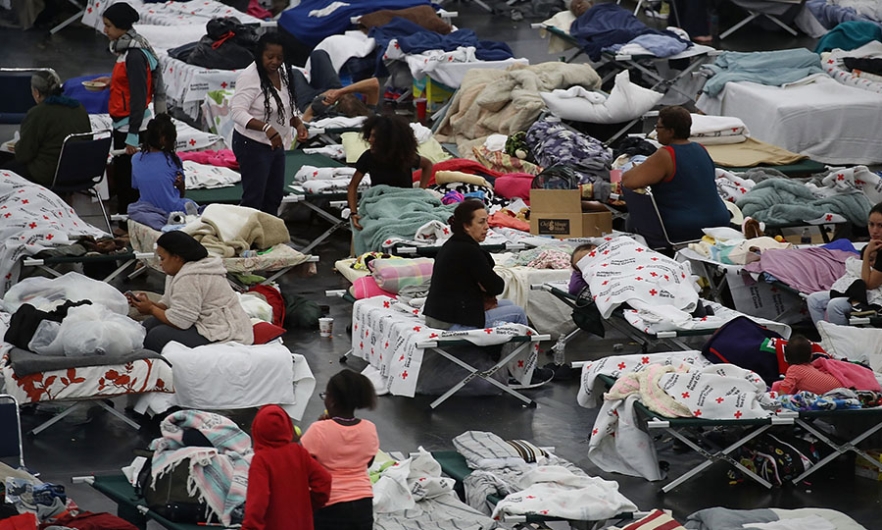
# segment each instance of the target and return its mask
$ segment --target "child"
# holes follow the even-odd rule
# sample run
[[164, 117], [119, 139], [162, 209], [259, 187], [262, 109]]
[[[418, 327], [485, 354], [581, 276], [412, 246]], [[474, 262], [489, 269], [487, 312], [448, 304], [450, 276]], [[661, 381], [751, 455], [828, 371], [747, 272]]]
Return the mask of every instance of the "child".
[[379, 449], [379, 441], [375, 425], [369, 421], [356, 418], [353, 411], [364, 408], [373, 409], [376, 404], [376, 394], [372, 383], [364, 375], [348, 370], [343, 370], [332, 377], [328, 383], [323, 397], [327, 412], [310, 426], [302, 438], [302, 444], [316, 460], [328, 469], [333, 479], [330, 497], [326, 506], [314, 513], [315, 530], [373, 530], [372, 485], [367, 471]]
[[176, 129], [170, 117], [162, 113], [148, 123], [144, 143], [141, 148], [141, 152], [132, 157], [132, 187], [140, 192], [140, 200], [148, 203], [168, 213], [179, 212], [196, 213], [197, 207], [193, 201], [184, 199], [185, 186], [182, 162], [175, 153], [175, 148], [177, 136]]
[[279, 405], [269, 405], [260, 409], [253, 421], [251, 433], [255, 451], [249, 471], [243, 530], [271, 530], [283, 528], [313, 530], [313, 513], [327, 503], [331, 489], [331, 476], [325, 468], [314, 460], [304, 448], [293, 442], [294, 434], [292, 423], [286, 412]]
[[597, 248], [597, 245], [591, 244], [583, 244], [576, 247], [573, 252], [571, 260], [571, 265], [573, 269], [569, 283], [568, 292], [573, 295], [577, 295], [584, 289], [588, 287], [584, 279], [582, 274], [577, 265], [580, 260], [588, 254]]
[[356, 172], [353, 176], [348, 187], [348, 204], [351, 212], [350, 217], [355, 228], [361, 231], [360, 218], [357, 212], [358, 204], [357, 191], [360, 183], [365, 174], [369, 174], [372, 185], [386, 185], [404, 188], [413, 188], [412, 170], [421, 169], [420, 188], [426, 188], [431, 178], [433, 163], [417, 153], [417, 141], [409, 124], [399, 117], [373, 116], [366, 120], [362, 129], [362, 137], [369, 143], [370, 148], [364, 152], [356, 163]]
[[783, 394], [794, 394], [800, 391], [805, 390], [821, 395], [834, 389], [842, 387], [842, 383], [835, 377], [818, 369], [812, 365], [812, 343], [804, 336], [796, 335], [789, 340], [784, 348], [784, 359], [790, 365], [787, 369], [784, 380], [773, 383], [771, 390]]

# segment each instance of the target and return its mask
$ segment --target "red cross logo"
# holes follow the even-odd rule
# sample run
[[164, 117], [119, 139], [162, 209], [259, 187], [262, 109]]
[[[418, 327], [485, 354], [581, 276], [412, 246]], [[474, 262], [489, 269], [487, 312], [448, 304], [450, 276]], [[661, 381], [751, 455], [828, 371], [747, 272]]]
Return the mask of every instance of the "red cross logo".
[[355, 324], [354, 326], [354, 330], [356, 330], [357, 332], [358, 328], [358, 324]]
[[383, 304], [384, 308], [390, 308], [390, 304], [391, 305], [389, 301], [384, 301]]
[[44, 220], [49, 220], [49, 217], [45, 215], [43, 216]]
[[719, 404], [723, 402], [724, 400], [724, 398], [722, 397], [718, 397], [717, 399], [716, 397], [716, 402]]
[[12, 273], [8, 273], [5, 277], [6, 280], [10, 280], [11, 279]]
[[37, 226], [38, 225], [34, 222], [32, 222], [28, 225], [31, 229], [35, 229]]
[[834, 60], [832, 59], [828, 59], [828, 64], [834, 64]]
[[635, 280], [640, 281], [644, 280], [643, 279], [643, 278], [639, 276], [635, 278]]
[[439, 335], [435, 333], [431, 333], [429, 337], [430, 338], [437, 338], [438, 336]]
[[46, 239], [48, 240], [52, 240], [54, 236], [50, 233], [51, 234], [46, 235]]
[[837, 180], [841, 181], [845, 179], [844, 175], [840, 173], [838, 174], [837, 175]]
[[703, 317], [699, 320], [703, 322], [706, 321], [707, 321], [707, 317], [705, 317], [707, 316]]
[[28, 199], [24, 199], [23, 201], [22, 199], [22, 204], [29, 204], [29, 200]]
[[589, 257], [594, 257], [596, 256], [596, 252], [595, 251], [591, 251], [589, 254]]
[[401, 48], [400, 47], [397, 41], [394, 44], [394, 48], [397, 49]]
[[738, 410], [734, 413], [734, 417], [737, 419], [740, 419], [742, 416], [743, 415], [741, 411], [739, 410]]
[[666, 281], [670, 281], [668, 280], [670, 279], [668, 275], [664, 275], [663, 277]]
[[599, 431], [596, 428], [592, 430], [592, 435], [597, 435]]
[[654, 261], [658, 261], [659, 258], [655, 257], [652, 257], [651, 260]]
[[603, 255], [607, 255], [611, 252], [609, 250], [605, 250], [604, 252], [603, 250]]
[[744, 188], [743, 187], [739, 188], [739, 190], [742, 194], [746, 194], [747, 192], [748, 191]]
[[529, 495], [524, 498], [528, 499], [535, 499], [535, 496]]
[[688, 391], [687, 392], [683, 392], [681, 395], [683, 399], [686, 399], [690, 397], [690, 395]]
[[650, 272], [650, 274], [652, 277], [656, 277], [659, 275], [655, 272]]
[[645, 249], [639, 247], [635, 249], [635, 252], [643, 252], [644, 250]]
[[195, 146], [196, 142], [194, 138], [193, 140], [192, 137], [189, 141], [189, 143], [191, 146]]
[[364, 336], [367, 337], [369, 334], [369, 329], [366, 329], [364, 332]]
[[649, 294], [652, 296], [656, 296], [658, 293], [659, 292], [654, 289], [653, 289], [649, 291]]
[[5, 219], [6, 218], [8, 218], [12, 215], [11, 213], [8, 213], [4, 214]]
[[547, 515], [548, 514], [548, 510], [541, 510], [540, 513], [544, 515]]
[[443, 229], [443, 233], [444, 235], [448, 235], [449, 233], [449, 229], [448, 227], [444, 227]]
[[700, 417], [702, 413], [700, 409], [696, 410], [693, 413], [695, 417]]
[[525, 334], [529, 337], [533, 335], [533, 332], [531, 330], [527, 330]]
[[519, 368], [523, 368], [525, 363], [524, 362], [523, 360], [519, 360], [517, 364]]
[[832, 221], [833, 216], [832, 214], [828, 214], [825, 216], [825, 220], [828, 221]]
[[603, 287], [604, 286], [608, 284], [609, 282], [608, 280], [604, 280], [606, 281], [602, 282]]
[[488, 335], [492, 333], [492, 328], [488, 328], [484, 329], [484, 330], [486, 334], [487, 332]]
[[421, 331], [421, 327], [419, 326], [414, 326], [412, 331], [419, 332]]
[[607, 267], [608, 265], [608, 263], [604, 263], [600, 265], [603, 267]]
[[684, 280], [686, 276], [685, 273], [681, 273], [681, 276]]
[[415, 315], [418, 315], [419, 314], [419, 310], [417, 309], [415, 309], [411, 312]]
[[224, 89], [229, 85], [224, 81], [225, 82], [222, 82], [220, 86]]
[[87, 10], [88, 13], [91, 14], [93, 10], [92, 9], [90, 6]]
[[384, 346], [387, 350], [389, 346], [389, 342], [387, 341]]
[[399, 359], [400, 363], [402, 361], [404, 361], [405, 357], [403, 354], [402, 357], [401, 355]]
[[647, 356], [645, 356], [641, 358], [641, 363], [644, 364], [648, 364], [650, 361], [649, 357]]
[[626, 364], [623, 362], [621, 362], [617, 365], [620, 370], [624, 370], [626, 368]]
[[407, 370], [406, 372], [405, 370], [402, 374], [402, 379], [406, 379], [408, 376]]
[[645, 267], [641, 265], [642, 266], [638, 266], [634, 269], [637, 270], [638, 270], [638, 271], [643, 269]]
[[364, 346], [363, 342], [360, 342], [359, 347], [361, 349], [365, 348], [364, 347]]

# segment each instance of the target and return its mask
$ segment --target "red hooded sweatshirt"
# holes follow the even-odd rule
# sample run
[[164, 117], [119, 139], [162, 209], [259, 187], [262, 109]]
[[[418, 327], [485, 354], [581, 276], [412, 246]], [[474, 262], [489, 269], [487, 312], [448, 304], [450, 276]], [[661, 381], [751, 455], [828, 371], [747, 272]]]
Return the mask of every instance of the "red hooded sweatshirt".
[[286, 412], [276, 404], [261, 408], [253, 421], [251, 433], [255, 451], [249, 472], [245, 514], [242, 530], [313, 530], [313, 512], [325, 505], [329, 498], [331, 487], [331, 475], [300, 445], [292, 442], [294, 434], [292, 422]]

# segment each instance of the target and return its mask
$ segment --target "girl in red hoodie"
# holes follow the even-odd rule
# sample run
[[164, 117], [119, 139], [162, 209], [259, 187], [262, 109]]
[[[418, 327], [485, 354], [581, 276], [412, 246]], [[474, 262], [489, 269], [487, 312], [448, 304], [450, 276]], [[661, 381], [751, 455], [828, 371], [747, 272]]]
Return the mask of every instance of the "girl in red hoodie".
[[331, 475], [301, 446], [293, 442], [294, 432], [292, 423], [286, 412], [279, 405], [269, 405], [260, 409], [253, 421], [251, 432], [255, 451], [249, 471], [243, 530], [313, 530], [313, 512], [324, 506], [328, 501], [331, 489]]

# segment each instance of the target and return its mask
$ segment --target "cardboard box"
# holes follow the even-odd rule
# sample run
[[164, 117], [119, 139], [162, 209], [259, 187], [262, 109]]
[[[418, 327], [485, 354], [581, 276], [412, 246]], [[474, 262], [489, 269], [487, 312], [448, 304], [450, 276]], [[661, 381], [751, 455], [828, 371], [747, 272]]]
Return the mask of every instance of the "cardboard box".
[[555, 190], [533, 189], [530, 193], [530, 234], [549, 236], [560, 238], [598, 237], [612, 232], [612, 216], [610, 212], [602, 212], [582, 213], [580, 190]]
[[[882, 472], [880, 469], [861, 457], [856, 457], [855, 462], [855, 475], [878, 481], [882, 481]], [[882, 463], [882, 450], [874, 449], [876, 450], [867, 450], [866, 453], [870, 455], [875, 460]]]

